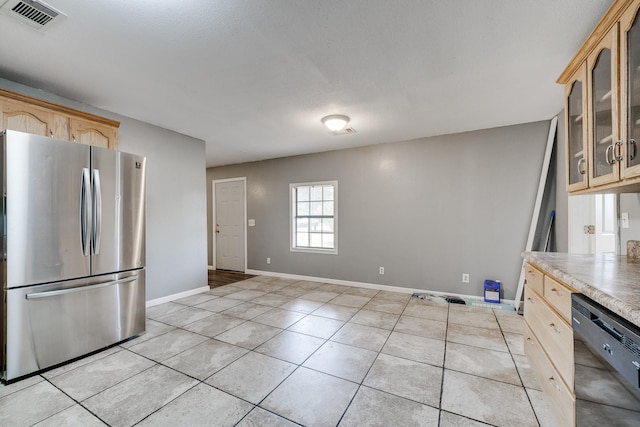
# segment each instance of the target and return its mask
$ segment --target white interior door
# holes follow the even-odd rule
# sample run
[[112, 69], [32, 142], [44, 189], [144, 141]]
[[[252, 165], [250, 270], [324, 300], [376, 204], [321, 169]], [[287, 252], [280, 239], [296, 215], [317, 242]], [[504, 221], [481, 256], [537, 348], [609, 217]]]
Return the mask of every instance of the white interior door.
[[576, 196], [569, 196], [568, 205], [568, 212], [569, 216], [568, 227], [568, 237], [569, 241], [568, 249], [569, 253], [584, 254], [590, 254], [595, 253], [595, 235], [589, 232], [588, 227], [595, 224], [595, 200], [593, 195], [578, 195]]
[[588, 195], [570, 196], [568, 206], [569, 219], [568, 223], [569, 253], [588, 254], [616, 252], [617, 236], [618, 231], [617, 224], [617, 200], [615, 194], [595, 195]]
[[214, 218], [215, 224], [214, 239], [216, 259], [216, 269], [245, 272], [245, 179], [228, 181], [214, 182], [214, 189], [215, 211]]
[[595, 194], [595, 226], [596, 253], [616, 253], [616, 248], [617, 224], [616, 194]]

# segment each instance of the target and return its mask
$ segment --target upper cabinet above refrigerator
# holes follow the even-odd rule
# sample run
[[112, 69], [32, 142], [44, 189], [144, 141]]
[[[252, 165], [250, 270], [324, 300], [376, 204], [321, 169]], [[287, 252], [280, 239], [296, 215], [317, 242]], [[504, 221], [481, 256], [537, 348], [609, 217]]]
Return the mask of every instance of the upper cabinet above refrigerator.
[[0, 88], [0, 131], [7, 129], [69, 141], [116, 150], [118, 145], [118, 134], [119, 122], [113, 120], [38, 99]]
[[[565, 94], [567, 189], [569, 193], [576, 194], [588, 192], [640, 192], [640, 156], [636, 155], [637, 141], [640, 136], [640, 20], [638, 16], [640, 0], [616, 0], [595, 28], [559, 78], [557, 82], [565, 85]], [[578, 85], [583, 85], [581, 105], [578, 90]], [[584, 138], [582, 154], [579, 149], [581, 136]]]

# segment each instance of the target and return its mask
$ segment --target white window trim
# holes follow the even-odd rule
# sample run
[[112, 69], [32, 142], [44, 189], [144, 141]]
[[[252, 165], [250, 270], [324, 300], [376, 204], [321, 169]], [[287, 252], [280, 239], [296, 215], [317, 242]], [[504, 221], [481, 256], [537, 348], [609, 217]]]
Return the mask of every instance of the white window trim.
[[[323, 181], [296, 183], [289, 184], [289, 194], [290, 208], [289, 212], [290, 222], [290, 251], [293, 252], [338, 255], [338, 180], [333, 181]], [[294, 201], [294, 197], [295, 188], [299, 186], [315, 186], [318, 185], [332, 185], [334, 188], [334, 249], [308, 248], [299, 248], [295, 246], [296, 225], [295, 218], [296, 213]]]

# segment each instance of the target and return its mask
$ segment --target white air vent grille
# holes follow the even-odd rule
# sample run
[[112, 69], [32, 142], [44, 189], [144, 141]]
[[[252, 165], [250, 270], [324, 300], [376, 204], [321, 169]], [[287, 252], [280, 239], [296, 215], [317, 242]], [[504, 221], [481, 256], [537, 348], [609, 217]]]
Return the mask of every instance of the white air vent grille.
[[331, 134], [335, 136], [350, 134], [356, 133], [356, 131], [354, 128], [350, 127], [349, 127], [336, 132], [328, 132]]
[[50, 27], [54, 20], [66, 17], [66, 15], [46, 4], [37, 0], [9, 0], [1, 8], [3, 13], [16, 18], [33, 28], [43, 30]]

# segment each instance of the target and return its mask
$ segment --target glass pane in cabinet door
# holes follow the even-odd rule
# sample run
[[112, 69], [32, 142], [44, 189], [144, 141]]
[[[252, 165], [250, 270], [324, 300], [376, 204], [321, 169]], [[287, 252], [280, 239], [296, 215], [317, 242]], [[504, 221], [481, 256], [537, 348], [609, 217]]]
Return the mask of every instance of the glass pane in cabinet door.
[[611, 53], [610, 49], [603, 49], [598, 58], [595, 66], [592, 72], [593, 119], [593, 138], [592, 142], [594, 157], [594, 176], [597, 177], [612, 173], [612, 166], [608, 164], [606, 159], [607, 149], [613, 142], [612, 115], [612, 104], [613, 100], [612, 91], [611, 68]]
[[570, 157], [568, 165], [569, 169], [569, 184], [575, 184], [583, 181], [585, 171], [584, 168], [584, 160], [585, 156], [583, 142], [583, 123], [584, 118], [583, 109], [582, 82], [577, 81], [573, 84], [568, 101], [568, 116], [569, 122], [568, 126], [569, 136], [569, 155]]
[[638, 153], [638, 144], [640, 141], [640, 20], [637, 14], [633, 25], [627, 34], [628, 54], [628, 107], [627, 111], [628, 127], [627, 167], [640, 165], [640, 153]]

